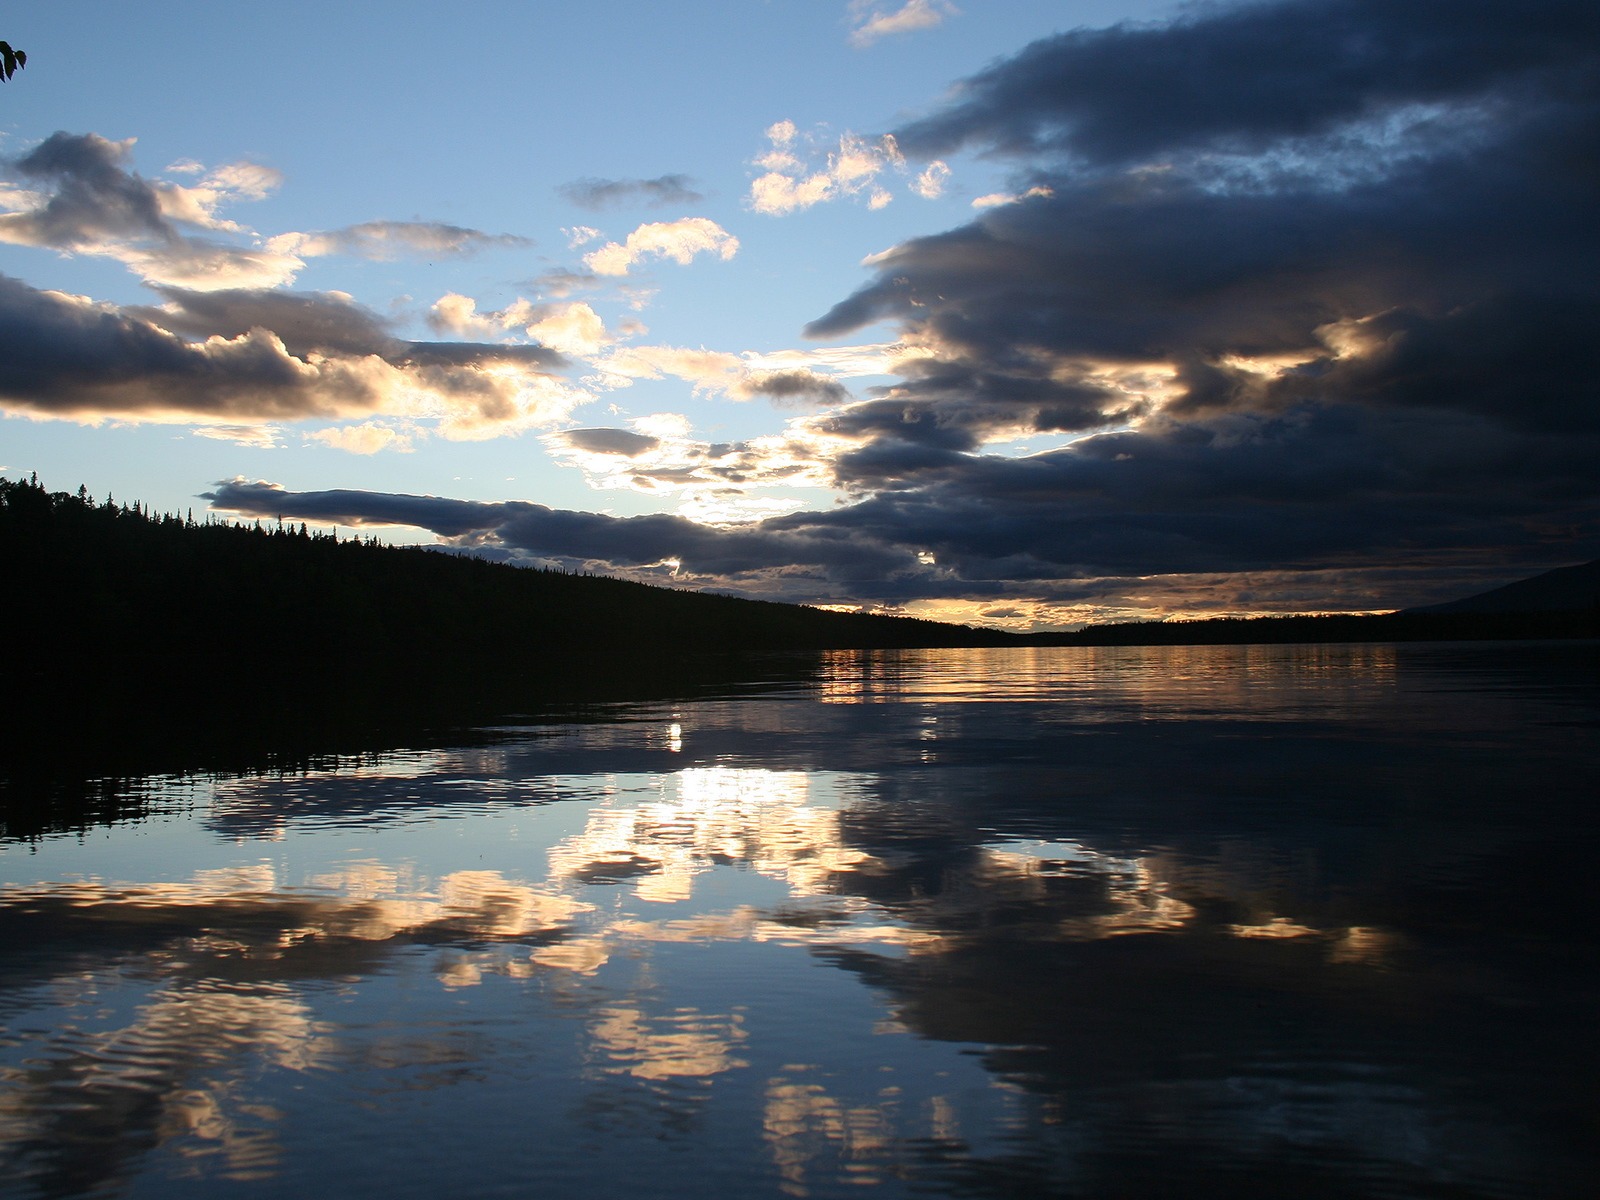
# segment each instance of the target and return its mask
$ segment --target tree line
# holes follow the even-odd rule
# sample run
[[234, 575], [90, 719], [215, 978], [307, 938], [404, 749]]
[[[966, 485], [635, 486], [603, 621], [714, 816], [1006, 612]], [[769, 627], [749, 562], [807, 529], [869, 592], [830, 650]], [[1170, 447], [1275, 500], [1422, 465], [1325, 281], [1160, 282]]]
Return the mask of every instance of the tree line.
[[286, 523], [237, 523], [206, 515], [156, 513], [138, 502], [96, 501], [86, 490], [53, 493], [33, 479], [0, 482], [0, 562], [5, 564], [6, 673], [14, 696], [28, 697], [6, 729], [36, 733], [91, 729], [100, 741], [128, 730], [155, 739], [199, 726], [270, 737], [303, 729], [408, 721], [467, 722], [548, 705], [666, 695], [702, 682], [761, 674], [764, 655], [825, 649], [993, 644], [1013, 640], [1006, 634], [901, 617], [845, 613], [655, 586], [603, 576], [515, 566], [423, 547], [397, 547]]

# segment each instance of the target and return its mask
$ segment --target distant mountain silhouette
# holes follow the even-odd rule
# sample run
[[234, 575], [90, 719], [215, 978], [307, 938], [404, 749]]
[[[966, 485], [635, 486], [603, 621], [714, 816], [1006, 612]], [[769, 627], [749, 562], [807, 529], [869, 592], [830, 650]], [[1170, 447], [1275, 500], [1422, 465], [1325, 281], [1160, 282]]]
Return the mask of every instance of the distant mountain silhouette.
[[1588, 609], [1600, 606], [1600, 559], [1587, 563], [1559, 568], [1475, 595], [1447, 602], [1404, 610], [1408, 613], [1475, 613], [1556, 612]]

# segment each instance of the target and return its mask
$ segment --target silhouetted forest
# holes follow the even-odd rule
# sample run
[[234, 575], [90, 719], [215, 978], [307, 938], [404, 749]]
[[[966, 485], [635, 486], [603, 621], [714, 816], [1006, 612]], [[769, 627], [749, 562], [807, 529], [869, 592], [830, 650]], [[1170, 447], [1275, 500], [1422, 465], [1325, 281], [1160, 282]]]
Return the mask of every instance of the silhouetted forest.
[[1035, 644], [1095, 646], [1194, 645], [1565, 639], [1600, 637], [1600, 607], [1560, 611], [1510, 612], [1432, 612], [1412, 611], [1371, 614], [1294, 614], [1262, 617], [1132, 622], [1091, 626], [1071, 633], [1031, 635]]

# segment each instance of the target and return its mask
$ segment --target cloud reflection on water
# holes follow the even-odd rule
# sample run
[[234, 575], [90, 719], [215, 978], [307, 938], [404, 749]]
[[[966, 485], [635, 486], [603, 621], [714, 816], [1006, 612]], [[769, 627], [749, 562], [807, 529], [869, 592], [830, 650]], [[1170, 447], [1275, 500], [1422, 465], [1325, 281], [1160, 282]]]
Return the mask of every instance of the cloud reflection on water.
[[[1159, 855], [1107, 854], [1080, 842], [961, 846], [928, 882], [926, 851], [864, 849], [840, 820], [861, 780], [833, 780], [831, 796], [815, 797], [807, 773], [712, 766], [688, 768], [589, 807], [581, 830], [550, 845], [544, 878], [520, 881], [493, 870], [460, 870], [431, 878], [417, 863], [359, 858], [291, 882], [266, 862], [198, 871], [187, 881], [140, 885], [82, 881], [0, 890], [0, 906], [27, 943], [68, 957], [66, 973], [45, 969], [29, 991], [57, 990], [116, 929], [137, 929], [146, 946], [136, 971], [164, 982], [133, 1025], [101, 1036], [107, 1044], [159, 1045], [165, 1056], [78, 1051], [65, 1033], [41, 1048], [50, 1066], [42, 1073], [8, 1069], [4, 1138], [25, 1162], [65, 1139], [166, 1146], [186, 1155], [221, 1154], [230, 1179], [274, 1170], [273, 1107], [251, 1097], [245, 1079], [264, 1066], [296, 1071], [325, 1069], [353, 1051], [291, 989], [306, 979], [373, 977], [410, 946], [432, 946], [433, 978], [447, 991], [478, 988], [491, 978], [527, 983], [550, 971], [592, 977], [618, 957], [669, 945], [766, 944], [809, 948], [859, 972], [909, 979], [949, 971], [938, 963], [997, 948], [1181, 931], [1197, 918], [1180, 865]], [[818, 1083], [779, 1073], [765, 1084], [764, 1137], [786, 1193], [800, 1197], [822, 1167], [849, 1182], [872, 1184], [906, 1168], [902, 1098], [844, 1102]], [[627, 993], [597, 1005], [584, 1027], [589, 1059], [601, 1073], [648, 1083], [710, 1079], [751, 1066], [742, 1049], [752, 1036], [740, 1012], [708, 1013], [691, 1006], [656, 1014]], [[1215, 927], [1240, 938], [1298, 937], [1326, 944], [1330, 962], [1370, 962], [1390, 935], [1375, 929], [1315, 929], [1279, 916], [1259, 913], [1249, 922]], [[729, 868], [781, 883], [783, 900], [652, 919], [653, 908], [693, 907], [697, 881]], [[919, 1032], [971, 1041], [969, 1033], [926, 1018], [915, 995], [896, 1009]], [[144, 1133], [135, 1138], [123, 1108], [128, 1093], [145, 1097]], [[89, 1099], [74, 1118], [61, 1103], [63, 1086]], [[591, 898], [621, 890], [629, 900], [605, 905]], [[1006, 1042], [1004, 1026], [984, 1033]]]
[[[1283, 1180], [1320, 1173], [1330, 1188], [1437, 1186], [1477, 1197], [1542, 1162], [1569, 1183], [1584, 1163], [1557, 1114], [1586, 1060], [1550, 1053], [1551, 1033], [1514, 1016], [1548, 1010], [1555, 967], [1580, 941], [1573, 912], [1539, 902], [1564, 861], [1537, 811], [1503, 803], [1536, 757], [1567, 765], [1540, 780], [1546, 806], [1574, 802], [1594, 753], [1553, 719], [1530, 724], [1528, 693], [1417, 674], [1403, 650], [1354, 650], [1352, 678], [1339, 678], [1334, 654], [1275, 649], [1233, 680], [1216, 654], [1129, 656], [1078, 674], [1029, 659], [1014, 693], [967, 690], [994, 665], [954, 656], [938, 670], [893, 656], [854, 694], [634, 710], [631, 720], [306, 776], [217, 782], [199, 820], [234, 846], [234, 861], [158, 882], [57, 878], [0, 888], [0, 1014], [13, 1032], [0, 1048], [0, 1144], [28, 1178], [63, 1195], [131, 1176], [157, 1150], [217, 1174], [279, 1171], [286, 1154], [281, 1082], [341, 1070], [401, 1076], [404, 1089], [452, 1088], [458, 1104], [515, 1064], [548, 1072], [566, 1106], [545, 1119], [587, 1121], [614, 1139], [648, 1127], [676, 1146], [704, 1137], [712, 1100], [760, 1116], [754, 1140], [776, 1187], [791, 1195], [915, 1181], [982, 1194], [1091, 1191], [1161, 1155], [1193, 1173], [1197, 1195], [1227, 1193], [1219, 1162]], [[986, 1073], [988, 1100], [920, 1065], [937, 1045], [965, 1048]], [[865, 985], [869, 1026], [815, 1008], [843, 979]], [[333, 996], [391, 1007], [387, 1026], [329, 1017]], [[1526, 840], [1551, 857], [1538, 866], [1517, 857]], [[159, 1046], [120, 1059], [105, 1046]], [[1191, 712], [1173, 708], [1197, 680]]]

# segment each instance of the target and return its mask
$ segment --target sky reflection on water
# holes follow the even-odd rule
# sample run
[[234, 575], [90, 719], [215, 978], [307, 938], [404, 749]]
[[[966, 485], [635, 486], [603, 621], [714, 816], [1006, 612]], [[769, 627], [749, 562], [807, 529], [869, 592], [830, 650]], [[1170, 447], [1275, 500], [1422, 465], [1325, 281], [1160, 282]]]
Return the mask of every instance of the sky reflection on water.
[[609, 723], [536, 728], [496, 745], [396, 754], [299, 775], [163, 783], [170, 807], [144, 821], [0, 847], [0, 1174], [18, 1196], [522, 1194], [879, 1194], [1209, 1196], [1575, 1196], [1597, 1181], [1594, 917], [1585, 885], [1595, 852], [1596, 682], [1593, 647], [1363, 647], [928, 652], [831, 656], [815, 690], [618, 709]]

